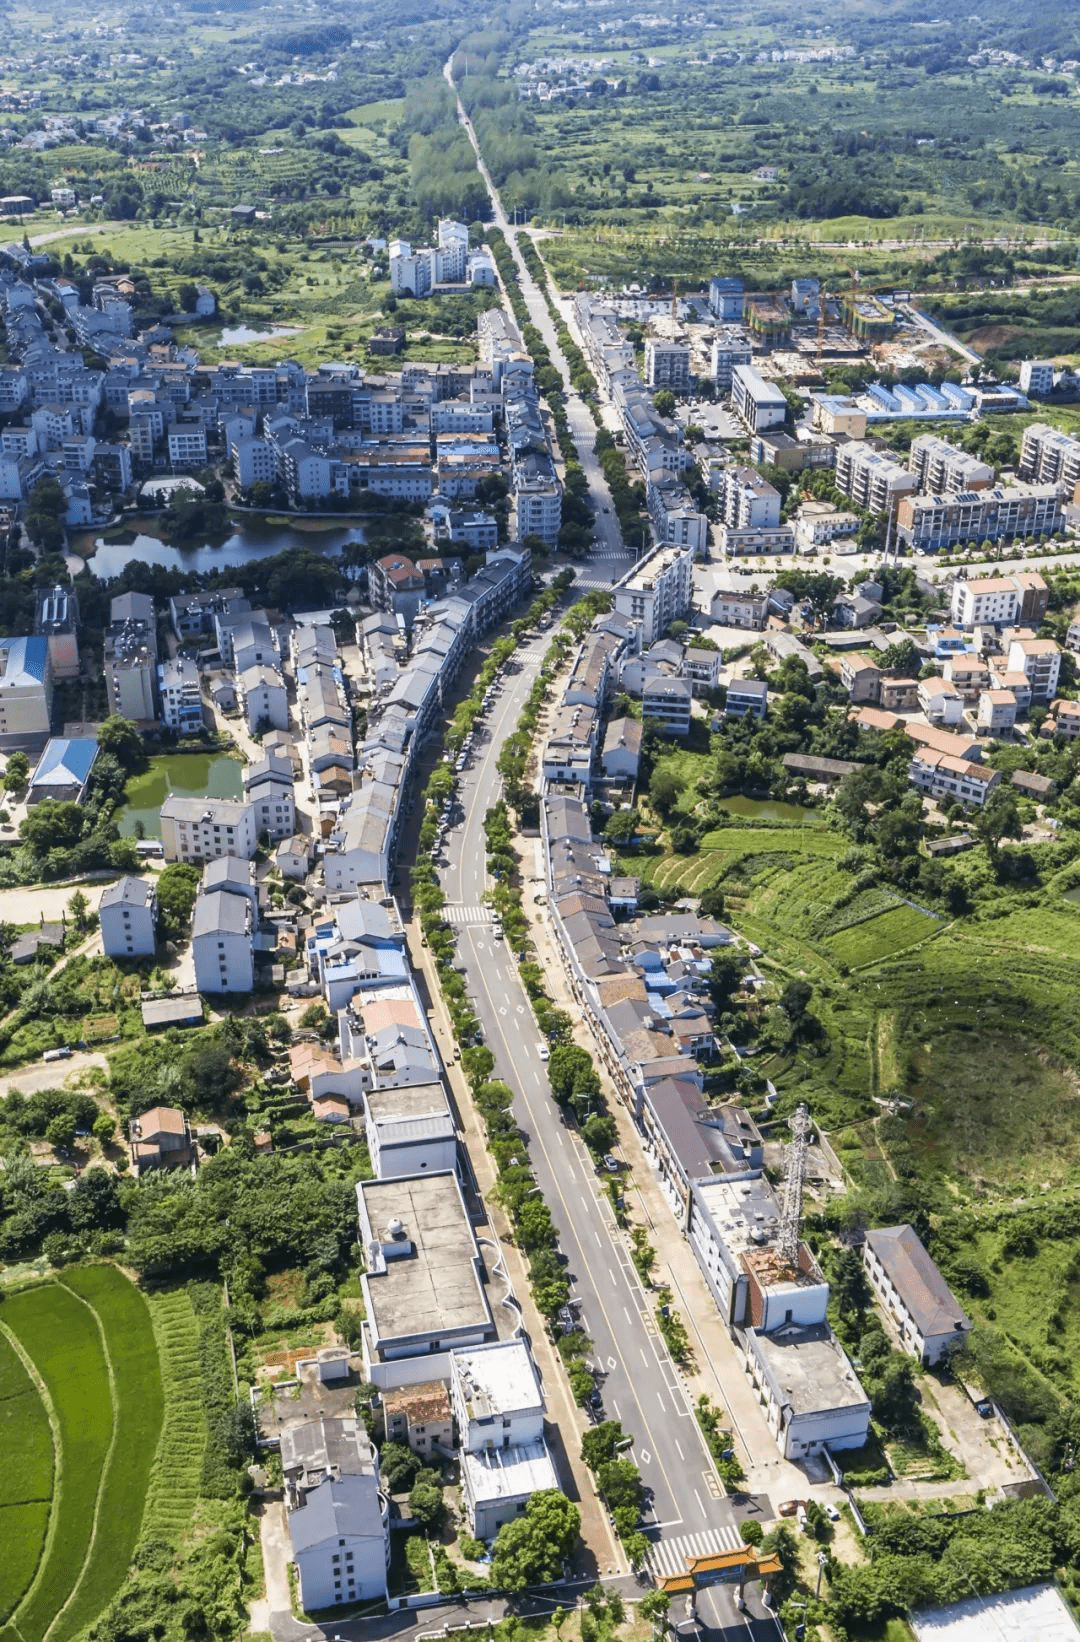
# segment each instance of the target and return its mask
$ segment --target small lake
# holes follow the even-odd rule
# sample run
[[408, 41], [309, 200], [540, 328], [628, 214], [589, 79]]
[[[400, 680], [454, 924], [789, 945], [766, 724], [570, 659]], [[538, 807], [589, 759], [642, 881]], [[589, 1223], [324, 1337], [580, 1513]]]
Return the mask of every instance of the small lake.
[[116, 820], [122, 836], [136, 836], [136, 823], [141, 822], [147, 838], [161, 838], [160, 807], [171, 792], [183, 796], [239, 799], [242, 795], [242, 764], [236, 759], [220, 753], [194, 753], [165, 754], [151, 759], [147, 770], [133, 777], [125, 788], [125, 804], [117, 811]]
[[85, 559], [89, 570], [97, 579], [108, 580], [121, 574], [129, 563], [136, 560], [174, 570], [203, 573], [255, 561], [304, 546], [327, 555], [335, 555], [349, 542], [364, 540], [364, 526], [339, 524], [325, 520], [290, 520], [286, 523], [273, 523], [261, 517], [240, 522], [218, 546], [196, 541], [179, 546], [161, 540], [153, 517], [132, 516], [130, 530], [121, 541], [109, 541], [92, 532], [75, 533], [71, 539], [71, 550]]
[[818, 818], [817, 812], [811, 808], [769, 799], [755, 799], [740, 794], [722, 799], [720, 807], [731, 814], [749, 819], [776, 822], [800, 823]]
[[302, 327], [276, 326], [261, 328], [242, 325], [240, 326], [222, 328], [217, 346], [228, 348], [291, 337], [300, 334]]

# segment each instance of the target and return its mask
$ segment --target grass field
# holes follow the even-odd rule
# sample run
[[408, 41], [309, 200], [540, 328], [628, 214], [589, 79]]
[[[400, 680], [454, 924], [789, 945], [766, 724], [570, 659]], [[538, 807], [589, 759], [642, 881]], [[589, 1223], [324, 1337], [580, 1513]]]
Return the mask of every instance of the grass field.
[[[3, 1305], [0, 1385], [19, 1406], [18, 1431], [6, 1451], [19, 1462], [8, 1466], [0, 1490], [26, 1501], [12, 1558], [0, 1557], [1, 1612], [12, 1618], [7, 1633], [26, 1642], [68, 1642], [94, 1621], [124, 1581], [141, 1527], [148, 1480], [161, 1429], [164, 1403], [157, 1349], [147, 1302], [116, 1268], [104, 1265], [72, 1269], [61, 1282], [43, 1283], [10, 1296]], [[43, 1399], [16, 1353], [16, 1344], [35, 1367], [51, 1412], [52, 1432]]]

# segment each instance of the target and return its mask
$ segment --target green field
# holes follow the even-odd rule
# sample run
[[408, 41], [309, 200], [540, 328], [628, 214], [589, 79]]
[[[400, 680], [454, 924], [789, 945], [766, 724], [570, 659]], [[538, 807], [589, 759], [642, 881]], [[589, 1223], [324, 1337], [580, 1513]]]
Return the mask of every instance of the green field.
[[28, 1372], [10, 1340], [0, 1334], [0, 1436], [6, 1461], [0, 1475], [0, 1537], [5, 1551], [0, 1561], [0, 1621], [6, 1618], [33, 1578], [45, 1541], [53, 1483], [53, 1444], [47, 1411]]
[[[65, 1642], [93, 1622], [124, 1581], [141, 1525], [148, 1479], [162, 1426], [163, 1398], [157, 1350], [146, 1300], [115, 1267], [94, 1266], [70, 1271], [62, 1281], [36, 1285], [5, 1300], [0, 1325], [6, 1355], [0, 1358], [1, 1385], [10, 1386], [26, 1424], [15, 1450], [22, 1464], [9, 1470], [7, 1488], [35, 1505], [20, 1517], [15, 1559], [3, 1558], [2, 1593], [11, 1637], [40, 1642], [46, 1636]], [[19, 1359], [17, 1348], [34, 1364], [49, 1410]]]

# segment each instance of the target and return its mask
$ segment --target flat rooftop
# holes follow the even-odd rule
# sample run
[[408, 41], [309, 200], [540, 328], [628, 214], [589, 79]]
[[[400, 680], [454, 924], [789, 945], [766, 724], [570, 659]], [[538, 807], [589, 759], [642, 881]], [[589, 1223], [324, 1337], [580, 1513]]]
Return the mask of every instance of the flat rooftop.
[[1049, 1583], [1007, 1592], [991, 1597], [977, 1597], [910, 1615], [911, 1625], [919, 1642], [985, 1642], [989, 1634], [997, 1642], [1078, 1642], [1080, 1630], [1057, 1589]]
[[779, 1234], [780, 1208], [770, 1183], [759, 1170], [757, 1174], [730, 1179], [700, 1179], [695, 1181], [693, 1190], [715, 1233], [733, 1257], [737, 1258], [751, 1249], [763, 1247]]
[[425, 1083], [401, 1087], [373, 1089], [365, 1092], [365, 1101], [373, 1121], [377, 1123], [391, 1122], [448, 1114], [448, 1104], [446, 1094], [441, 1083]]
[[495, 1416], [543, 1408], [543, 1400], [536, 1372], [527, 1346], [520, 1340], [509, 1340], [475, 1348], [465, 1348], [454, 1351], [452, 1359], [452, 1372], [471, 1419], [482, 1420]]
[[540, 1490], [561, 1489], [558, 1474], [545, 1441], [540, 1439], [534, 1443], [476, 1453], [461, 1453], [460, 1460], [463, 1472], [467, 1475], [473, 1498], [478, 1502], [491, 1502], [529, 1496]]
[[749, 1348], [760, 1364], [779, 1403], [790, 1407], [795, 1415], [806, 1415], [829, 1410], [869, 1405], [869, 1400], [847, 1358], [827, 1325], [821, 1324], [810, 1327], [786, 1326], [770, 1334], [750, 1329], [746, 1337]]
[[[422, 1340], [457, 1331], [493, 1332], [492, 1314], [481, 1281], [482, 1259], [455, 1174], [443, 1173], [384, 1181], [366, 1181], [356, 1184], [361, 1238], [368, 1256], [368, 1270], [363, 1279], [369, 1315], [378, 1343]], [[380, 1260], [374, 1270], [370, 1243], [392, 1249], [399, 1244], [402, 1253]]]

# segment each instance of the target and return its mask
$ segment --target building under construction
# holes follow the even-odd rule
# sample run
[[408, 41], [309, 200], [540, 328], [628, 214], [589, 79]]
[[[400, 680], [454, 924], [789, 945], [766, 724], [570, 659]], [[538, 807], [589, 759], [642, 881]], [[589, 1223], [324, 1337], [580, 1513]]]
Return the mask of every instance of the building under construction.
[[859, 1448], [868, 1437], [870, 1402], [827, 1322], [829, 1286], [812, 1252], [799, 1236], [802, 1195], [811, 1130], [809, 1111], [802, 1105], [794, 1116], [783, 1193], [780, 1200], [759, 1169], [741, 1175], [700, 1179], [692, 1184], [688, 1235], [722, 1317], [743, 1352], [744, 1367], [756, 1390], [782, 1453], [795, 1460], [824, 1448]]

